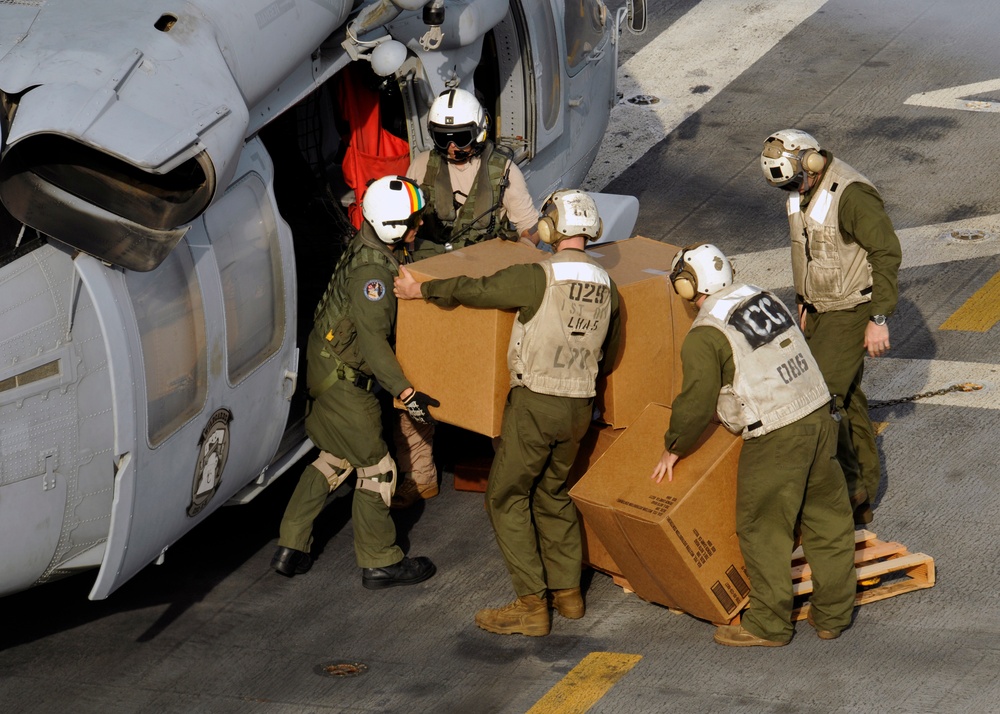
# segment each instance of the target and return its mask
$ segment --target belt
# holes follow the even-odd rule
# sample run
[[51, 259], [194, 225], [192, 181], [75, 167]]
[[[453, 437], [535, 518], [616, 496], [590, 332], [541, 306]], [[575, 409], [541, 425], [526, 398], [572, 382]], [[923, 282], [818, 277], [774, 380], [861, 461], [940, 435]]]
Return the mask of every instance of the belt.
[[[805, 307], [806, 312], [811, 313], [816, 313], [817, 311], [816, 307], [812, 304], [807, 302], [803, 299], [801, 299], [801, 304]], [[858, 294], [862, 296], [866, 296], [871, 295], [873, 291], [872, 287], [868, 287], [859, 291]], [[801, 297], [797, 295], [797, 302], [799, 302]]]
[[337, 380], [344, 380], [365, 391], [371, 391], [374, 386], [376, 379], [350, 367], [343, 362], [336, 353], [331, 351], [327, 354], [323, 354], [324, 357], [329, 356], [333, 358], [337, 365], [324, 379], [317, 387], [310, 389], [309, 394], [312, 399], [316, 400], [332, 386]]
[[376, 380], [373, 376], [369, 376], [359, 372], [355, 372], [355, 375], [351, 383], [355, 386], [365, 391], [371, 391]]

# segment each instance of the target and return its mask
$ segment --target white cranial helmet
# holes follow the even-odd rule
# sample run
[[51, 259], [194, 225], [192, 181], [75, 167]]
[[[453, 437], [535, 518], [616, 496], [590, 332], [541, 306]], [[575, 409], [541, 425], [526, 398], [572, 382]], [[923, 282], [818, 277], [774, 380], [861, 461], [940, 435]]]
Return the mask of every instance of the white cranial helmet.
[[603, 229], [603, 223], [594, 200], [590, 195], [583, 191], [575, 189], [562, 189], [554, 192], [544, 201], [542, 208], [542, 215], [538, 222], [537, 230], [540, 240], [550, 245], [570, 236], [584, 235], [590, 241], [599, 240]]
[[672, 260], [670, 279], [676, 293], [684, 299], [693, 300], [699, 295], [712, 295], [733, 283], [733, 271], [729, 260], [716, 246], [706, 243], [681, 248]]
[[786, 129], [774, 133], [765, 140], [760, 159], [761, 168], [765, 178], [771, 186], [782, 187], [800, 180], [803, 170], [815, 173], [823, 169], [825, 160], [820, 153], [820, 145], [814, 137], [803, 131], [795, 129]]
[[399, 176], [386, 176], [375, 181], [367, 188], [362, 200], [362, 211], [364, 219], [373, 227], [380, 240], [388, 244], [394, 244], [404, 237], [409, 229], [419, 226], [420, 214], [425, 204], [424, 196], [417, 184], [410, 179]]
[[435, 99], [429, 111], [428, 127], [436, 149], [446, 157], [450, 143], [454, 143], [459, 152], [458, 160], [464, 160], [481, 152], [487, 138], [488, 119], [482, 106], [476, 97], [468, 91], [456, 88], [446, 90]]

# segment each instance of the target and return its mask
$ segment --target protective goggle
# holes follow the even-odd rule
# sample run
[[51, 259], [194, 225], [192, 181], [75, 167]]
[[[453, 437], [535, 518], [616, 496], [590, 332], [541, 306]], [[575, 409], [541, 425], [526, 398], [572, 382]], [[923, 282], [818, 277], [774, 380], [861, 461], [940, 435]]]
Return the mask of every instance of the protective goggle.
[[432, 138], [436, 148], [442, 151], [446, 151], [451, 143], [455, 144], [456, 148], [463, 149], [471, 146], [475, 139], [477, 132], [475, 128], [467, 125], [463, 127], [434, 127], [431, 131]]

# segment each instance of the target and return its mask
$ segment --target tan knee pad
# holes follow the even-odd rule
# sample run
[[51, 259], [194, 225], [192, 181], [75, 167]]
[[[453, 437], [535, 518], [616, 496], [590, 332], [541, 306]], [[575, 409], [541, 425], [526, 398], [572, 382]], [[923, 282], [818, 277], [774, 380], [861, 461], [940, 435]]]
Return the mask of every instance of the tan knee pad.
[[331, 492], [341, 485], [348, 477], [353, 472], [354, 468], [346, 459], [335, 456], [328, 452], [321, 450], [320, 455], [311, 465], [321, 472], [328, 482], [330, 487]]
[[[357, 468], [358, 477], [355, 487], [379, 493], [388, 508], [391, 503], [391, 499], [395, 489], [397, 477], [397, 465], [388, 452], [376, 465]], [[391, 478], [387, 480], [382, 480], [387, 474]]]

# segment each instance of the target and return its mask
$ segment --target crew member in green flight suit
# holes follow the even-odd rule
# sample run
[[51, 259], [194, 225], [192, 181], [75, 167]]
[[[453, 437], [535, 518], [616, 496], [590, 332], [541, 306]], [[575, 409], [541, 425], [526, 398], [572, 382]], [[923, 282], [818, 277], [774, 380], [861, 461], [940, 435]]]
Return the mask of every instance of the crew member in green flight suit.
[[901, 246], [878, 192], [867, 178], [820, 146], [815, 138], [799, 129], [786, 129], [773, 133], [764, 143], [760, 161], [766, 182], [789, 192], [786, 206], [792, 250], [792, 267], [800, 324], [810, 347], [844, 416], [838, 434], [838, 457], [848, 483], [856, 525], [870, 524], [881, 481], [881, 466], [866, 396], [861, 388], [866, 354], [873, 358], [885, 355], [890, 348], [889, 321], [898, 301], [898, 272], [901, 262]]
[[428, 407], [439, 406], [437, 401], [414, 389], [403, 373], [393, 350], [397, 304], [390, 284], [400, 268], [394, 250], [419, 228], [424, 199], [417, 185], [405, 177], [387, 176], [373, 182], [362, 200], [364, 223], [338, 262], [327, 289], [317, 308], [307, 347], [307, 382], [312, 403], [306, 419], [306, 432], [321, 452], [319, 458], [305, 469], [284, 513], [272, 568], [288, 577], [306, 572], [311, 566], [312, 525], [330, 493], [354, 471], [357, 476], [352, 509], [356, 563], [362, 568], [362, 586], [371, 589], [415, 584], [430, 578], [437, 569], [427, 557], [406, 558], [398, 546], [389, 507], [396, 480], [396, 467], [382, 435], [382, 410], [376, 391], [384, 390], [402, 401], [414, 421], [434, 423]]
[[726, 646], [783, 646], [792, 638], [793, 589], [790, 566], [797, 522], [801, 524], [802, 544], [813, 573], [814, 592], [810, 599], [809, 621], [821, 639], [835, 639], [851, 623], [856, 587], [852, 514], [845, 480], [835, 455], [838, 414], [822, 373], [793, 317], [777, 297], [752, 285], [733, 284], [733, 271], [727, 257], [713, 244], [701, 244], [681, 249], [674, 258], [670, 278], [676, 293], [700, 309], [681, 347], [683, 377], [681, 393], [674, 399], [664, 450], [650, 477], [655, 481], [673, 480], [675, 464], [694, 447], [715, 412], [726, 427], [744, 438], [737, 473], [736, 530], [751, 586], [750, 604], [739, 625], [718, 626], [714, 640]]
[[483, 278], [459, 277], [418, 283], [404, 267], [394, 284], [400, 299], [423, 299], [444, 307], [456, 305], [518, 310], [507, 352], [511, 386], [503, 417], [500, 442], [491, 468], [486, 495], [487, 511], [518, 598], [504, 607], [479, 610], [474, 619], [479, 627], [498, 634], [549, 635], [551, 625], [548, 601], [562, 617], [583, 618], [585, 609], [580, 589], [582, 554], [579, 520], [565, 480], [592, 418], [595, 383], [599, 370], [613, 365], [620, 338], [618, 290], [604, 268], [583, 250], [587, 240], [600, 238], [602, 223], [592, 197], [579, 190], [559, 190], [546, 199], [538, 226], [539, 238], [554, 246], [554, 255], [538, 263], [515, 265]]

